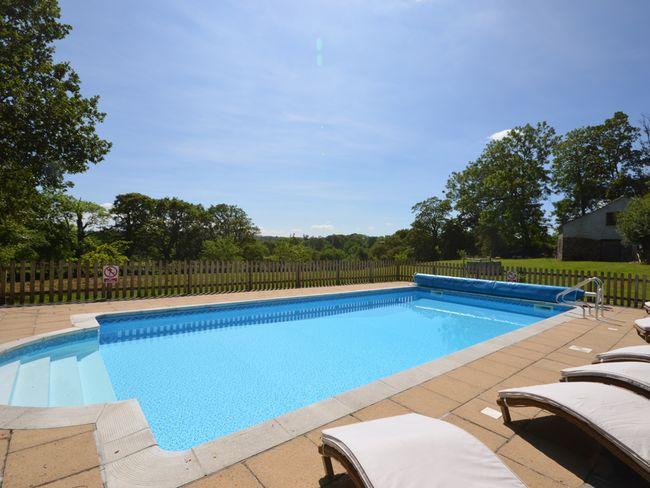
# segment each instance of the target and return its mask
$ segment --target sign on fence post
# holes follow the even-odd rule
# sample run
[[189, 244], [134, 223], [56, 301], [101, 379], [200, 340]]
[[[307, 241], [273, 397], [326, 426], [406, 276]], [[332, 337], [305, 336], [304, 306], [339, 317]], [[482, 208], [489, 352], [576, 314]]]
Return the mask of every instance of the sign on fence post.
[[106, 265], [102, 267], [103, 279], [103, 283], [107, 285], [112, 284], [117, 284], [118, 282], [119, 270], [119, 266], [115, 265]]
[[514, 283], [518, 282], [518, 279], [517, 272], [512, 270], [508, 270], [506, 274], [506, 280], [509, 282], [514, 282]]

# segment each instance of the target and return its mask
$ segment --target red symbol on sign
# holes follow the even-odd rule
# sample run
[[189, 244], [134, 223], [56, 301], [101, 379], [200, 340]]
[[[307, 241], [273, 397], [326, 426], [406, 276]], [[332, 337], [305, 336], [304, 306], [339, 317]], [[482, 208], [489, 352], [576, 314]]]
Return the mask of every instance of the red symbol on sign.
[[115, 284], [118, 282], [119, 270], [119, 266], [113, 265], [103, 266], [103, 280], [104, 284]]

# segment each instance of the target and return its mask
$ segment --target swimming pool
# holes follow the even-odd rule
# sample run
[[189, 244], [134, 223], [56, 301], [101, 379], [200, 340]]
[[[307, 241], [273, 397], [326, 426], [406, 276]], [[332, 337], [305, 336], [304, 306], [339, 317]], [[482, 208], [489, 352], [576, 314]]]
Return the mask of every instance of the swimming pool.
[[262, 422], [441, 357], [568, 310], [556, 304], [513, 299], [421, 287], [404, 287], [383, 290], [333, 294], [95, 316], [85, 330], [59, 335], [6, 350], [0, 357], [0, 404], [20, 406], [67, 406], [137, 399], [160, 447], [171, 450], [185, 449]]
[[475, 296], [413, 287], [375, 292], [364, 292], [253, 303], [199, 307], [167, 311], [97, 317], [100, 324], [99, 347], [117, 399], [137, 398], [161, 448], [180, 450], [253, 425], [302, 407], [565, 311], [564, 307], [507, 299]]

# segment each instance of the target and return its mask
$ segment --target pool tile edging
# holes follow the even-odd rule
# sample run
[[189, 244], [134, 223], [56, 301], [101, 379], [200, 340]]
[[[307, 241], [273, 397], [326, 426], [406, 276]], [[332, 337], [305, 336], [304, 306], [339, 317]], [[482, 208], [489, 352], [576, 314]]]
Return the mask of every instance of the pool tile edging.
[[[76, 407], [24, 407], [0, 406], [0, 428], [17, 429], [63, 427], [88, 423], [96, 423], [96, 439], [103, 477], [108, 487], [166, 487], [175, 488], [209, 475], [306, 433], [360, 409], [371, 405], [445, 373], [579, 316], [574, 315], [576, 308], [469, 347], [443, 357], [380, 379], [360, 387], [293, 411], [276, 418], [237, 432], [204, 443], [184, 451], [167, 451], [158, 447], [138, 402], [134, 399], [118, 402]], [[99, 327], [96, 317], [107, 313], [88, 313], [70, 316], [74, 327], [40, 335], [18, 344], [0, 345], [0, 352], [51, 337]], [[160, 307], [166, 309], [180, 307]]]

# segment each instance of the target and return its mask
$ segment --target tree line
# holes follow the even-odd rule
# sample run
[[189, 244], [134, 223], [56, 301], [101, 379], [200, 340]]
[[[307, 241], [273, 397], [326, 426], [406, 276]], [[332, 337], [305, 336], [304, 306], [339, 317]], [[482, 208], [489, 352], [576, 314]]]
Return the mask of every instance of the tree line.
[[[119, 194], [110, 208], [71, 197], [68, 175], [87, 171], [91, 165], [101, 163], [112, 146], [95, 131], [106, 115], [98, 109], [99, 96], [86, 97], [81, 94], [80, 79], [69, 63], [54, 59], [54, 42], [66, 37], [72, 27], [59, 21], [60, 11], [56, 0], [37, 0], [5, 4], [0, 15], [0, 232], [0, 261], [65, 259], [118, 261], [126, 259], [192, 259], [301, 261], [331, 259], [368, 259], [423, 260], [452, 259], [466, 255], [528, 257], [553, 254], [557, 226], [591, 211], [621, 195], [636, 197], [619, 226], [628, 241], [640, 246], [646, 259], [650, 259], [650, 199], [648, 192], [650, 157], [650, 122], [644, 117], [637, 128], [625, 113], [617, 112], [601, 123], [577, 128], [560, 136], [546, 121], [514, 127], [501, 139], [488, 142], [480, 155], [461, 171], [450, 174], [444, 193], [414, 204], [412, 225], [389, 236], [374, 237], [357, 234], [320, 237], [299, 236], [276, 238], [259, 236], [259, 229], [241, 207], [224, 203], [206, 206], [172, 198], [154, 198], [138, 193]], [[552, 213], [545, 211], [545, 205], [552, 203]]]

